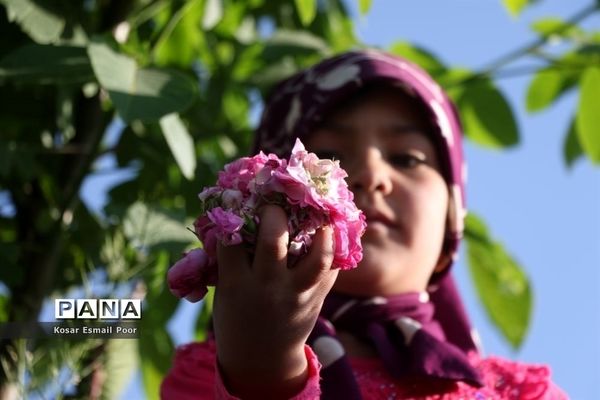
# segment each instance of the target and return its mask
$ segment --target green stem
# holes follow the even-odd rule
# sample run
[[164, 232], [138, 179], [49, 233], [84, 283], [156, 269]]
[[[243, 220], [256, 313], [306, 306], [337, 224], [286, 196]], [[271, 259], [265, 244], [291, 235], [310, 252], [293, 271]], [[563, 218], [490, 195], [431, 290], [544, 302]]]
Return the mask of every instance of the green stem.
[[[498, 70], [491, 74], [495, 80], [501, 79], [518, 77], [531, 75], [540, 70], [540, 66], [534, 66], [530, 65], [528, 66], [523, 66]], [[585, 64], [576, 64], [556, 63], [543, 68], [550, 70], [561, 71], [571, 70], [572, 71], [579, 71], [584, 69], [589, 65]], [[471, 76], [462, 83], [467, 84], [487, 79], [490, 76], [484, 75], [477, 75], [475, 76]]]

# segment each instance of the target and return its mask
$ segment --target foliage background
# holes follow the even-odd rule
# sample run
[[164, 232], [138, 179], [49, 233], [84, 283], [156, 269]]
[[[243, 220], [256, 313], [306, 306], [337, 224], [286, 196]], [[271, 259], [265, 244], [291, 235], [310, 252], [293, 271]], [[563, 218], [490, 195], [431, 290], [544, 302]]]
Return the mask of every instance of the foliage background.
[[[478, 40], [491, 49], [491, 57], [483, 59], [484, 52], [440, 49], [441, 35], [430, 37], [427, 43], [444, 61], [417, 47], [425, 39], [405, 33], [396, 24], [380, 37], [369, 38], [364, 21], [376, 25], [410, 10], [384, 2], [313, 2], [197, 0], [181, 1], [74, 1], [67, 7], [59, 1], [2, 0], [1, 31], [6, 40], [0, 46], [0, 116], [3, 128], [0, 138], [0, 255], [2, 290], [0, 300], [0, 321], [36, 319], [49, 298], [72, 296], [139, 296], [144, 298], [143, 334], [139, 341], [75, 342], [41, 341], [2, 341], [3, 396], [42, 393], [82, 399], [97, 391], [104, 398], [115, 398], [128, 381], [129, 373], [139, 367], [147, 398], [153, 398], [162, 375], [168, 368], [177, 335], [165, 328], [178, 304], [164, 287], [164, 273], [184, 248], [196, 245], [186, 228], [197, 211], [194, 194], [211, 181], [224, 162], [245, 152], [263, 95], [274, 81], [327, 55], [360, 45], [359, 40], [389, 48], [415, 60], [437, 77], [456, 99], [465, 120], [473, 186], [489, 187], [488, 195], [505, 197], [506, 206], [521, 212], [502, 220], [490, 221], [485, 196], [471, 195], [471, 207], [491, 222], [489, 230], [478, 217], [469, 219], [466, 256], [474, 285], [465, 287], [471, 305], [477, 292], [483, 308], [475, 309], [476, 320], [488, 318], [511, 348], [521, 347], [534, 317], [545, 309], [557, 326], [546, 327], [548, 338], [564, 333], [570, 343], [578, 342], [578, 331], [598, 331], [597, 318], [581, 318], [584, 329], [570, 328], [565, 321], [575, 307], [591, 302], [585, 295], [576, 303], [558, 302], [558, 309], [547, 309], [543, 301], [534, 302], [529, 276], [543, 260], [532, 257], [519, 264], [525, 253], [503, 248], [539, 247], [538, 253], [559, 249], [565, 243], [540, 240], [539, 230], [564, 231], [520, 206], [520, 199], [510, 196], [514, 164], [502, 157], [540, 134], [525, 130], [523, 109], [541, 111], [540, 118], [547, 118], [570, 97], [570, 112], [554, 126], [552, 137], [565, 142], [564, 163], [590, 166], [599, 162], [598, 108], [600, 92], [600, 38], [593, 25], [585, 24], [598, 9], [598, 2], [575, 1], [567, 10], [577, 21], [571, 26], [555, 19], [544, 19], [533, 4], [511, 26], [528, 26], [523, 20], [535, 21], [530, 43], [506, 40], [502, 49], [492, 38]], [[597, 261], [566, 245], [565, 270], [578, 271], [572, 276], [553, 270], [565, 287], [585, 288], [597, 275]], [[117, 168], [119, 177], [102, 209], [89, 178], [112, 174]], [[205, 313], [187, 313], [178, 325], [201, 337]], [[519, 101], [507, 101], [505, 81], [517, 75], [527, 89]], [[532, 196], [541, 186], [553, 184], [557, 176], [546, 175], [521, 189], [524, 197]], [[590, 217], [570, 225], [575, 236], [599, 216], [597, 208], [577, 210]], [[598, 376], [598, 345], [592, 341], [588, 359], [589, 377]], [[516, 16], [528, 2], [504, 0], [504, 5]], [[480, 165], [497, 163], [496, 174], [477, 176]], [[504, 224], [519, 225], [526, 234], [513, 241], [514, 230], [504, 229]], [[542, 298], [544, 277], [534, 277], [536, 298]], [[451, 6], [458, 14], [474, 3], [456, 0]], [[474, 21], [470, 37], [475, 38], [488, 28]], [[441, 11], [421, 18], [435, 27], [435, 19], [450, 13]], [[597, 243], [599, 237], [597, 228], [581, 234]], [[598, 180], [590, 182], [591, 196], [598, 199]], [[541, 152], [555, 151], [538, 139]], [[565, 385], [572, 394], [591, 392]], [[358, 6], [366, 16], [349, 15]], [[497, 6], [498, 17], [511, 21]], [[529, 361], [545, 361], [553, 358], [535, 357]], [[567, 129], [572, 114], [575, 129]], [[536, 167], [524, 162], [523, 171]], [[462, 50], [475, 47], [473, 39]], [[473, 65], [470, 71], [457, 65]], [[572, 366], [553, 365], [555, 370]]]

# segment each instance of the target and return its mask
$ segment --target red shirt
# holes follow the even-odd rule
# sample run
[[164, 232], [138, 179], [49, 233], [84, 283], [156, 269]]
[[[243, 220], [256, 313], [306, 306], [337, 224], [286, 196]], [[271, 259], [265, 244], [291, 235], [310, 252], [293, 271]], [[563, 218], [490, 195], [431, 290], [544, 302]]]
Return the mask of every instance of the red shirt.
[[[535, 365], [514, 362], [495, 357], [480, 359], [476, 354], [470, 357], [473, 366], [480, 372], [485, 385], [479, 389], [462, 382], [446, 383], [427, 378], [396, 380], [389, 375], [378, 358], [349, 358], [364, 400], [389, 399], [404, 399], [443, 400], [458, 399], [493, 400], [497, 399], [532, 400], [559, 400], [568, 399], [565, 393], [551, 381], [549, 367], [542, 365]], [[161, 385], [161, 398], [167, 400], [206, 400], [210, 399], [229, 400], [238, 399], [227, 391], [216, 365], [216, 347], [214, 341], [199, 343], [192, 343], [181, 346], [177, 349], [173, 366]], [[317, 400], [320, 394], [319, 381], [320, 364], [310, 347], [306, 345], [305, 350], [309, 367], [309, 377], [302, 391], [291, 400]]]

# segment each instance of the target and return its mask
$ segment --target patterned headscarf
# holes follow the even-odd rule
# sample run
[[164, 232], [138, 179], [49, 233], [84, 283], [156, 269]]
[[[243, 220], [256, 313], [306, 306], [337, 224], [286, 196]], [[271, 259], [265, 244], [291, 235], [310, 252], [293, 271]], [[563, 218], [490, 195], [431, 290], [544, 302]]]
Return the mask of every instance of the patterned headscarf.
[[377, 50], [367, 50], [358, 52], [350, 52], [324, 61], [280, 83], [273, 91], [266, 105], [255, 137], [254, 152], [260, 150], [286, 156], [290, 153], [295, 139], [305, 137], [321, 123], [336, 104], [346, 99], [359, 89], [370, 83], [379, 82], [388, 82], [393, 86], [399, 87], [425, 105], [431, 116], [435, 128], [436, 144], [442, 157], [443, 168], [450, 191], [450, 202], [447, 247], [455, 258], [462, 234], [464, 217], [466, 213], [465, 195], [466, 167], [463, 160], [462, 141], [462, 129], [454, 106], [440, 86], [422, 69], [406, 60]]
[[[356, 385], [348, 384], [353, 378], [347, 359], [335, 336], [335, 328], [348, 329], [375, 345], [384, 364], [393, 377], [401, 378], [406, 375], [421, 375], [449, 380], [460, 380], [476, 385], [480, 383], [477, 374], [469, 364], [465, 354], [477, 350], [470, 325], [450, 271], [447, 267], [444, 272], [433, 276], [426, 293], [420, 295], [412, 293], [376, 299], [353, 298], [332, 293], [327, 298], [320, 317], [309, 340], [324, 367], [323, 398], [360, 398]], [[282, 157], [288, 155], [296, 138], [304, 138], [322, 123], [334, 107], [365, 86], [376, 83], [398, 88], [421, 104], [426, 111], [433, 125], [433, 141], [441, 157], [443, 175], [449, 189], [449, 211], [444, 249], [455, 259], [463, 231], [464, 217], [466, 213], [465, 200], [466, 171], [462, 148], [462, 128], [454, 106], [440, 86], [423, 70], [405, 59], [377, 50], [365, 50], [346, 53], [326, 60], [285, 80], [275, 87], [266, 104], [256, 135], [254, 150], [275, 153]], [[341, 378], [346, 380], [342, 385], [338, 384]]]

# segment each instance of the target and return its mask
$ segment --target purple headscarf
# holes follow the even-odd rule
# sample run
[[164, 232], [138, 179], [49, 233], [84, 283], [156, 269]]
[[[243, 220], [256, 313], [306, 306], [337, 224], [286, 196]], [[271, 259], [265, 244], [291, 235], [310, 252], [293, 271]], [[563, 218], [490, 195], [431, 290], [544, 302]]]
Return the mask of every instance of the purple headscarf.
[[[332, 293], [327, 298], [319, 319], [308, 341], [323, 364], [323, 398], [360, 399], [360, 392], [355, 382], [345, 353], [336, 338], [335, 329], [345, 329], [372, 343], [390, 374], [398, 378], [414, 375], [425, 376], [453, 381], [459, 380], [475, 385], [481, 384], [476, 371], [470, 366], [466, 354], [477, 349], [471, 333], [471, 327], [448, 267], [432, 278], [426, 294], [409, 293], [385, 298], [355, 298]], [[434, 127], [434, 142], [441, 157], [443, 173], [449, 189], [449, 212], [444, 249], [455, 259], [463, 231], [463, 221], [466, 213], [465, 196], [466, 171], [462, 152], [462, 128], [454, 106], [439, 85], [422, 69], [404, 59], [376, 50], [366, 50], [347, 53], [328, 59], [281, 82], [273, 91], [265, 107], [256, 135], [254, 152], [261, 150], [287, 157], [296, 138], [304, 138], [316, 128], [336, 105], [366, 85], [383, 82], [400, 89], [423, 105]]]

